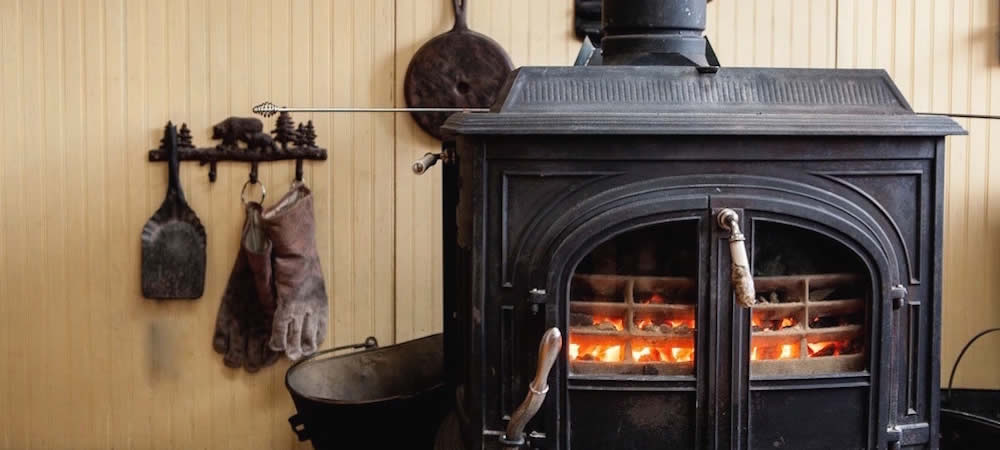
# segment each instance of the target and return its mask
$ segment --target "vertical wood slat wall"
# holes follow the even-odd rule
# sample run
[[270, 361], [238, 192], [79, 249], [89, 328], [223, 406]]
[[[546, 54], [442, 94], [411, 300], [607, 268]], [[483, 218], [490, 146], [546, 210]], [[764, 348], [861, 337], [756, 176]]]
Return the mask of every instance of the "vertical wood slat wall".
[[[282, 383], [287, 361], [253, 376], [224, 368], [209, 344], [219, 299], [235, 255], [242, 211], [237, 197], [248, 167], [222, 163], [218, 183], [208, 184], [205, 167], [183, 164], [182, 182], [209, 235], [206, 296], [197, 301], [158, 303], [140, 298], [138, 232], [161, 200], [166, 185], [165, 166], [145, 162], [145, 151], [155, 146], [166, 120], [189, 123], [199, 144], [209, 143], [210, 125], [230, 115], [249, 115], [249, 106], [262, 100], [301, 105], [403, 106], [401, 85], [409, 59], [423, 42], [451, 27], [451, 2], [439, 0], [0, 0], [0, 284], [0, 448], [280, 448], [297, 446], [285, 420], [294, 410]], [[440, 330], [440, 177], [436, 170], [418, 178], [409, 171], [412, 160], [438, 146], [402, 114], [292, 115], [298, 121], [312, 119], [331, 160], [306, 166], [306, 179], [317, 197], [318, 243], [331, 298], [329, 347], [376, 335], [383, 344], [407, 340]], [[991, 0], [717, 0], [709, 5], [709, 35], [725, 66], [878, 67], [888, 69], [916, 110], [1000, 113], [998, 6]], [[975, 331], [1000, 322], [1000, 303], [989, 294], [997, 289], [1000, 207], [998, 125], [982, 120], [965, 120], [971, 136], [949, 140], [943, 361], [947, 367], [961, 346]], [[501, 42], [517, 65], [567, 65], [576, 55], [571, 0], [471, 0], [470, 25]], [[1000, 387], [1000, 360], [995, 341], [985, 341], [969, 354], [957, 380], [962, 386]], [[276, 198], [294, 177], [292, 163], [263, 164], [260, 176]]]

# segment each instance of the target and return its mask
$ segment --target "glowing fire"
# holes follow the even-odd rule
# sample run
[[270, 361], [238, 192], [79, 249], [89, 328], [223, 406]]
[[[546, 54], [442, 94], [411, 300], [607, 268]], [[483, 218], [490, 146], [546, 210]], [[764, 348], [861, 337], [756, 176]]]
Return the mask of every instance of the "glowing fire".
[[[780, 346], [780, 353], [774, 356], [769, 347], [764, 347], [764, 349], [759, 349], [758, 346], [751, 347], [750, 360], [755, 361], [761, 359], [796, 359], [795, 348], [794, 344], [784, 344]], [[765, 356], [761, 356], [762, 352]]]
[[642, 302], [644, 304], [663, 304], [665, 303], [665, 299], [661, 296], [658, 294], [654, 293], [650, 298]]
[[838, 356], [842, 354], [846, 346], [844, 342], [832, 341], [821, 341], [823, 342], [807, 343], [808, 353], [810, 357], [834, 356]]
[[694, 354], [694, 349], [689, 347], [688, 348], [678, 347], [673, 347], [671, 351], [674, 361], [679, 362], [689, 362], [693, 360]]
[[610, 318], [606, 317], [594, 316], [593, 319], [593, 325], [598, 326], [607, 323], [613, 326], [616, 331], [623, 331], [624, 327], [623, 319], [619, 318]]
[[591, 345], [582, 348], [580, 344], [570, 343], [569, 354], [571, 360], [592, 361], [617, 362], [622, 360], [622, 345]]
[[694, 355], [694, 348], [690, 347], [670, 347], [668, 353], [666, 348], [658, 349], [654, 347], [646, 346], [645, 347], [633, 348], [632, 352], [633, 360], [639, 362], [688, 362], [693, 361]]
[[[695, 320], [677, 320], [672, 319], [666, 320], [659, 326], [664, 326], [675, 329], [685, 327], [689, 329], [695, 329]], [[636, 327], [641, 330], [645, 329], [654, 325], [653, 321], [650, 319], [641, 319], [636, 323]]]
[[753, 315], [751, 318], [751, 325], [758, 329], [754, 331], [775, 331], [793, 327], [797, 324], [795, 319], [791, 317], [786, 317], [781, 319], [779, 323], [778, 319], [762, 321], [759, 316]]
[[[624, 352], [624, 344], [615, 342], [609, 343], [580, 343], [571, 341], [568, 350], [570, 361], [623, 362]], [[695, 352], [693, 346], [675, 346], [671, 347], [648, 345], [641, 346], [634, 342], [631, 351], [632, 361], [644, 363], [653, 362], [693, 362]]]

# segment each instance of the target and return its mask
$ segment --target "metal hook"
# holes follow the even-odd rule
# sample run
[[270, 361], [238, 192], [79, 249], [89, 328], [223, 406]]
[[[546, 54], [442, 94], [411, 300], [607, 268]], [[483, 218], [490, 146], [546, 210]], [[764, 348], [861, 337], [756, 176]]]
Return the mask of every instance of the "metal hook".
[[249, 183], [254, 184], [258, 183], [258, 161], [251, 161], [251, 169], [249, 175]]
[[296, 159], [295, 168], [295, 182], [299, 183], [303, 183], [303, 159]]
[[240, 197], [243, 204], [247, 204], [246, 195], [248, 187], [254, 184], [259, 184], [261, 189], [261, 197], [258, 203], [262, 205], [266, 197], [266, 188], [263, 183], [248, 180], [242, 187]]

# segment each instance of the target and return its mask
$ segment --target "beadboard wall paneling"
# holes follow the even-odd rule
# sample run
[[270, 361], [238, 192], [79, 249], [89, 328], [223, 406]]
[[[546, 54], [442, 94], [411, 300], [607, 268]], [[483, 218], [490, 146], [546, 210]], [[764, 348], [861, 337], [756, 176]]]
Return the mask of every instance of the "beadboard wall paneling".
[[[282, 383], [287, 361], [253, 375], [225, 368], [210, 345], [218, 303], [235, 256], [242, 216], [239, 194], [249, 166], [221, 163], [217, 183], [207, 183], [207, 167], [184, 163], [181, 177], [188, 199], [205, 224], [209, 238], [205, 297], [193, 302], [158, 302], [142, 299], [139, 287], [139, 231], [161, 201], [166, 187], [165, 166], [146, 163], [145, 152], [157, 145], [167, 119], [190, 124], [197, 144], [208, 144], [211, 124], [231, 115], [250, 116], [250, 106], [263, 100], [295, 105], [403, 106], [402, 82], [409, 59], [420, 45], [451, 27], [451, 5], [445, 0], [0, 0], [0, 81], [4, 94], [0, 111], [0, 325], [0, 448], [306, 448], [295, 441], [285, 419], [295, 411]], [[410, 170], [412, 160], [439, 147], [404, 114], [299, 114], [295, 121], [313, 120], [330, 161], [306, 165], [306, 182], [316, 193], [317, 238], [331, 300], [328, 346], [346, 344], [373, 334], [386, 345], [434, 333], [441, 328], [440, 171], [416, 177]], [[709, 5], [709, 35], [725, 66], [886, 67], [919, 110], [1000, 113], [997, 4], [988, 0], [763, 0], [741, 1], [716, 0]], [[999, 128], [986, 120], [963, 121], [973, 134], [949, 141], [943, 361], [948, 367], [960, 347], [976, 330], [1000, 323], [1000, 304], [989, 293], [997, 290], [1000, 206]], [[471, 0], [469, 24], [504, 45], [516, 65], [567, 65], [580, 46], [572, 34], [572, 0]], [[961, 386], [1000, 388], [1000, 353], [981, 347], [971, 352], [957, 379]], [[293, 178], [293, 162], [262, 164], [260, 174], [269, 189], [269, 202], [283, 193]]]

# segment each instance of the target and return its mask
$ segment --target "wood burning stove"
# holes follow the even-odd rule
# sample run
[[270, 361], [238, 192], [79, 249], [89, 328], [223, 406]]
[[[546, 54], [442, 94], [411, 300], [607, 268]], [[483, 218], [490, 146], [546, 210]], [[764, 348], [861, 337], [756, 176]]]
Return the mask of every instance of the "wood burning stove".
[[[669, 38], [639, 49], [623, 45], [637, 33], [632, 25], [607, 60], [645, 64], [590, 67], [525, 67], [513, 73], [490, 114], [455, 114], [444, 127], [454, 139], [445, 144], [445, 330], [448, 379], [457, 394], [457, 414], [466, 448], [500, 448], [503, 433], [535, 374], [540, 337], [550, 328], [559, 328], [566, 341], [548, 380], [550, 389], [539, 412], [526, 426], [526, 447], [545, 449], [632, 449], [665, 448], [759, 449], [937, 448], [944, 135], [965, 132], [948, 118], [915, 115], [884, 70], [705, 68], [688, 33], [673, 53]], [[629, 0], [641, 10], [655, 1]], [[680, 60], [692, 61], [688, 66], [655, 64]]]

